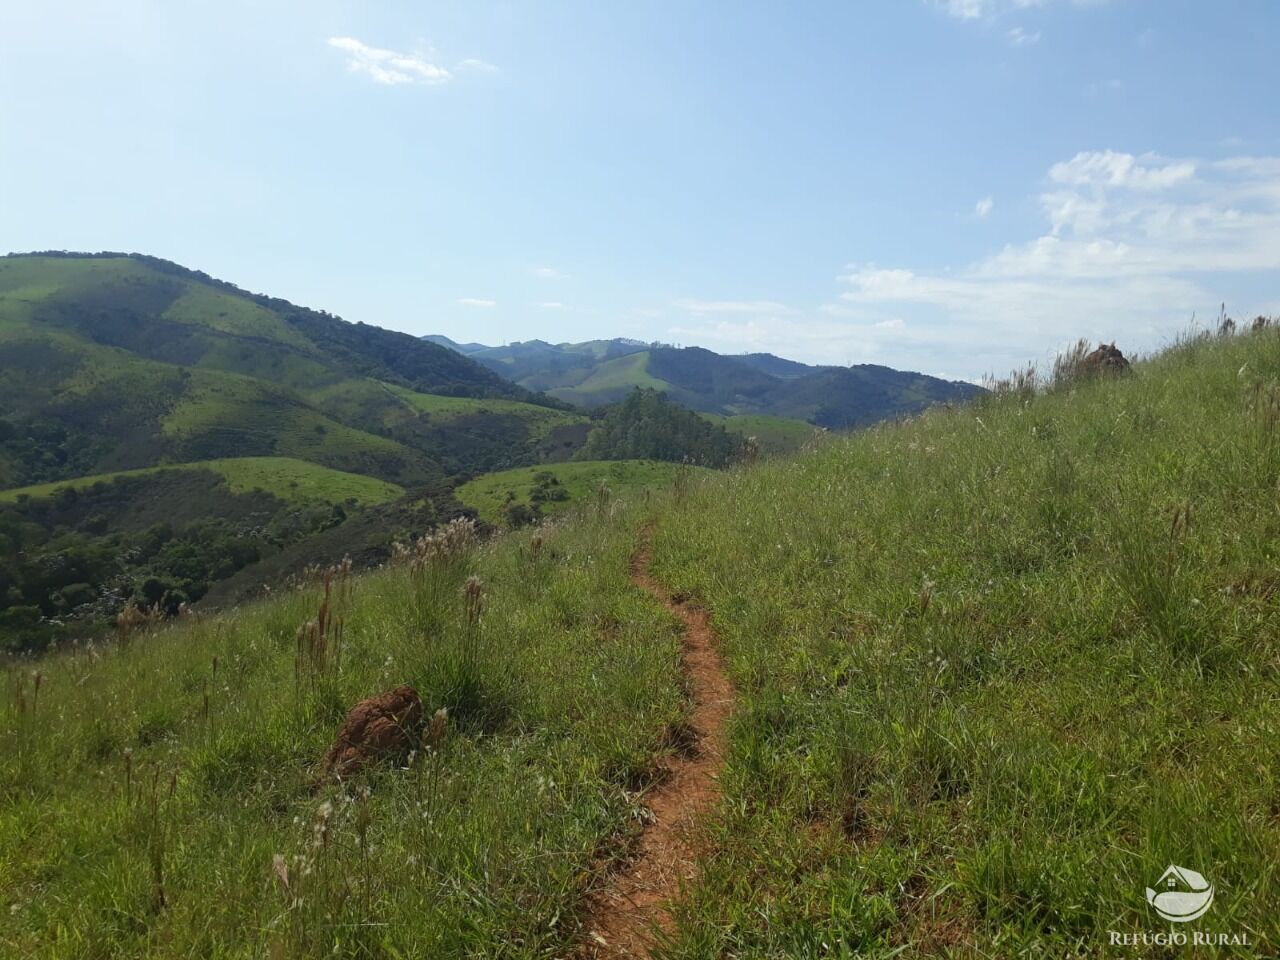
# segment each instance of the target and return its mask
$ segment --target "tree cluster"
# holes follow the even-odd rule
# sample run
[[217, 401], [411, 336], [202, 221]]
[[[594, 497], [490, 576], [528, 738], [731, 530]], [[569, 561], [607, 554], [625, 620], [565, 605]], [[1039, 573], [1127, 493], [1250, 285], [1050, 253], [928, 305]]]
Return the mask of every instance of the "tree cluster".
[[649, 388], [636, 388], [624, 401], [607, 409], [576, 457], [582, 460], [610, 460], [649, 459], [676, 462], [689, 462], [708, 467], [724, 467], [738, 458], [741, 451], [741, 439], [693, 412], [669, 400], [664, 393]]

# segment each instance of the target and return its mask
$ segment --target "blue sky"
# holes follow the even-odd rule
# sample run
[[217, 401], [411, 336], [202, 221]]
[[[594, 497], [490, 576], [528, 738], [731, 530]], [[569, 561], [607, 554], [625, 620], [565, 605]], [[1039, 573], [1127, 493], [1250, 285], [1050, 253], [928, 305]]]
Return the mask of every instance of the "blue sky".
[[0, 249], [109, 249], [151, 252], [260, 291], [385, 327], [487, 342], [628, 336], [835, 363], [875, 362], [967, 379], [1045, 358], [1080, 335], [1142, 349], [1159, 346], [1225, 301], [1236, 316], [1280, 312], [1280, 133], [1275, 54], [1280, 6], [1270, 0], [885, 0], [881, 2], [300, 2], [43, 0], [0, 5]]

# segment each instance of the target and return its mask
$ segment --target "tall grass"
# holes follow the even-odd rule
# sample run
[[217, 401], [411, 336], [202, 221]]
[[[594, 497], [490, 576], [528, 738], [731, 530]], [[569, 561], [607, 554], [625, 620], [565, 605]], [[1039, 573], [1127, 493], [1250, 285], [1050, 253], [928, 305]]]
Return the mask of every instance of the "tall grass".
[[1121, 376], [1080, 377], [1081, 345], [1046, 379], [1024, 370], [994, 396], [967, 409], [935, 409], [906, 425], [875, 428], [791, 462], [743, 470], [672, 496], [656, 529], [655, 560], [658, 576], [711, 607], [743, 700], [735, 717], [723, 810], [709, 829], [710, 851], [666, 957], [1109, 956], [1109, 931], [1169, 930], [1148, 908], [1142, 891], [1172, 862], [1201, 871], [1217, 885], [1217, 897], [1201, 928], [1248, 934], [1253, 944], [1230, 955], [1272, 957], [1280, 947], [1280, 829], [1275, 798], [1280, 795], [1280, 496], [1275, 461], [1280, 332], [1261, 324], [1254, 332], [1191, 338]]
[[[238, 957], [334, 955], [368, 957], [556, 957], [578, 939], [585, 892], [606, 856], [634, 830], [634, 793], [652, 774], [655, 752], [682, 712], [676, 632], [669, 618], [627, 580], [635, 513], [616, 509], [591, 519], [481, 547], [454, 529], [383, 571], [359, 578], [321, 570], [295, 590], [227, 615], [134, 632], [129, 643], [94, 646], [47, 658], [36, 665], [10, 664], [0, 724], [0, 955], [19, 957]], [[415, 685], [431, 718], [405, 768], [373, 767], [350, 783], [315, 786], [320, 761], [351, 703], [405, 682]]]

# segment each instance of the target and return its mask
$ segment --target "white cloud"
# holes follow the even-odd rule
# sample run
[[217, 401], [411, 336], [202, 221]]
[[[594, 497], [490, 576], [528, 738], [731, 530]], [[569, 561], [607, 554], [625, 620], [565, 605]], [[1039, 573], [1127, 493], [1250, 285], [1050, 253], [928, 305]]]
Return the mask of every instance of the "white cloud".
[[947, 0], [945, 6], [947, 11], [951, 16], [963, 19], [976, 19], [982, 16], [986, 5], [983, 0]]
[[1280, 271], [1280, 157], [1240, 157], [1209, 163], [1188, 159], [1169, 160], [1107, 151], [1081, 154], [1049, 168], [1049, 189], [1039, 197], [1048, 230], [1032, 240], [1009, 245], [961, 269], [923, 272], [858, 264], [850, 268], [842, 301], [855, 315], [859, 309], [888, 310], [931, 320], [931, 327], [964, 332], [976, 353], [986, 352], [982, 344], [998, 343], [1007, 357], [1029, 359], [1078, 336], [1117, 337], [1153, 346], [1159, 333], [1170, 334], [1194, 312], [1211, 313], [1221, 298], [1240, 303], [1232, 290], [1246, 275]]
[[496, 300], [483, 298], [473, 298], [468, 297], [464, 298], [458, 298], [455, 303], [465, 306], [483, 308], [492, 308], [497, 305]]
[[1006, 36], [1010, 43], [1015, 46], [1029, 46], [1039, 43], [1042, 34], [1038, 31], [1030, 32], [1018, 26], [1011, 29], [1007, 32]]
[[497, 72], [499, 68], [496, 66], [483, 60], [474, 58], [468, 58], [463, 60], [458, 64], [457, 69], [462, 70], [470, 70], [489, 73]]
[[990, 213], [994, 206], [994, 198], [988, 195], [976, 203], [974, 213], [980, 219], [985, 219]]
[[[1045, 6], [1063, 0], [935, 0], [935, 5], [940, 7], [952, 17], [963, 20], [989, 19], [1013, 11]], [[1109, 0], [1066, 0], [1073, 6], [1098, 6], [1109, 2]]]
[[429, 62], [421, 55], [398, 52], [369, 46], [356, 39], [348, 37], [333, 37], [328, 40], [329, 45], [348, 54], [347, 66], [350, 71], [368, 75], [374, 82], [385, 85], [422, 84], [439, 84], [452, 80], [452, 74], [445, 68]]
[[535, 276], [541, 279], [565, 279], [566, 275], [556, 268], [548, 266], [540, 266], [534, 268], [533, 272]]
[[1113, 186], [1149, 190], [1161, 190], [1192, 179], [1197, 171], [1195, 161], [1165, 161], [1151, 153], [1140, 157], [1108, 150], [1099, 152], [1081, 152], [1070, 160], [1054, 164], [1048, 173], [1051, 181], [1072, 186]]
[[844, 273], [839, 298], [808, 311], [769, 301], [676, 301], [686, 317], [668, 330], [670, 338], [729, 351], [762, 350], [820, 363], [874, 362], [932, 373], [947, 370], [968, 378], [1007, 371], [1030, 361], [1044, 361], [1079, 337], [1117, 342], [1127, 352], [1156, 348], [1184, 329], [1192, 315], [1212, 318], [1223, 300], [1237, 317], [1280, 311], [1273, 278], [1280, 274], [1280, 157], [1239, 156], [1215, 161], [1102, 151], [1081, 153], [1049, 167], [1038, 200], [1044, 227], [1033, 237], [1012, 240], [972, 262], [947, 268], [914, 269], [909, 265], [854, 264]]

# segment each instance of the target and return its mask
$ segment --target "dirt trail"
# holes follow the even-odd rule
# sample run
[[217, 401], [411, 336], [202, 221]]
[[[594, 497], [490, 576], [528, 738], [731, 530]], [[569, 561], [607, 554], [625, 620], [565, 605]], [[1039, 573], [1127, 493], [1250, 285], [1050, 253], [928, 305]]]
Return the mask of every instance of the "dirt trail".
[[683, 622], [681, 663], [686, 683], [692, 737], [664, 765], [665, 774], [643, 799], [652, 816], [639, 840], [633, 856], [596, 897], [590, 921], [586, 956], [606, 960], [649, 957], [655, 930], [669, 930], [672, 922], [668, 905], [696, 875], [696, 853], [692, 826], [713, 808], [721, 793], [718, 777], [726, 745], [726, 724], [732, 710], [734, 693], [716, 646], [716, 638], [705, 610], [668, 591], [650, 575], [651, 531], [646, 529], [631, 564], [631, 580], [659, 600]]

